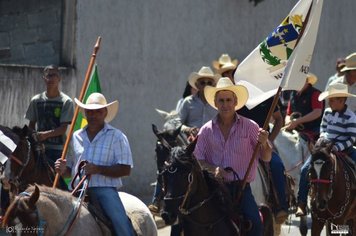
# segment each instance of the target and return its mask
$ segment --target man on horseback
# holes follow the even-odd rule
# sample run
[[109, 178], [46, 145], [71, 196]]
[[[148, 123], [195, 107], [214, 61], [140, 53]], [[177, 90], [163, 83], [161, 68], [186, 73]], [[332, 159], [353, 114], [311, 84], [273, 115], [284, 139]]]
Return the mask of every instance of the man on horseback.
[[[277, 221], [283, 223], [288, 215], [288, 207], [285, 190], [286, 182], [284, 173], [285, 169], [282, 160], [276, 152], [272, 152], [272, 157], [270, 162], [269, 162], [274, 186], [277, 192], [278, 199], [276, 199], [277, 205], [276, 209], [274, 209]], [[272, 104], [273, 98], [271, 98], [266, 101], [262, 103], [250, 110], [245, 106], [238, 110], [237, 113], [256, 122], [260, 126], [258, 127], [263, 127], [265, 121], [269, 110]], [[213, 66], [217, 73], [221, 74], [225, 77], [228, 77], [234, 84], [234, 80], [233, 76], [236, 69], [238, 63], [237, 59], [232, 61], [228, 54], [224, 54], [220, 56], [219, 61], [213, 61]], [[272, 131], [269, 136], [269, 140], [272, 144], [278, 134], [283, 125], [283, 118], [277, 106], [272, 115], [273, 117], [274, 125]]]
[[[265, 161], [270, 161], [272, 149], [268, 139], [268, 132], [260, 129], [258, 125], [253, 121], [237, 114], [236, 111], [245, 105], [248, 98], [248, 93], [246, 87], [239, 85], [234, 85], [228, 77], [222, 77], [218, 82], [216, 88], [211, 86], [207, 86], [204, 91], [208, 103], [218, 110], [218, 115], [210, 121], [205, 124], [199, 131], [197, 144], [194, 153], [195, 157], [199, 160], [202, 166], [212, 172], [217, 177], [223, 179], [233, 196], [236, 196], [238, 188], [241, 183], [233, 174], [224, 169], [230, 167], [236, 173], [238, 178], [244, 178], [255, 147], [259, 142], [262, 146], [258, 156]], [[262, 225], [257, 205], [251, 192], [251, 189], [248, 183], [254, 181], [258, 161], [256, 158], [247, 179], [247, 184], [244, 190], [238, 206], [246, 219], [253, 223], [248, 235], [262, 235]]]
[[88, 120], [88, 125], [74, 133], [72, 140], [74, 160], [70, 161], [59, 159], [56, 162], [56, 171], [63, 176], [69, 176], [71, 172], [73, 177], [79, 165], [85, 159], [87, 162], [84, 167], [85, 174], [91, 175], [88, 190], [89, 200], [91, 204], [102, 209], [105, 214], [111, 221], [116, 235], [133, 235], [133, 229], [131, 223], [127, 217], [122, 202], [116, 190], [122, 186], [121, 177], [130, 175], [131, 169], [133, 165], [131, 150], [126, 136], [119, 130], [108, 124], [115, 117], [118, 110], [118, 100], [108, 104], [103, 94], [98, 93], [92, 93], [88, 98], [85, 105], [75, 98], [75, 103], [79, 106], [83, 115]]
[[61, 79], [59, 75], [59, 70], [57, 66], [52, 65], [45, 67], [43, 79], [46, 84], [46, 91], [36, 95], [32, 98], [26, 113], [25, 118], [29, 120], [29, 126], [32, 130], [36, 130], [37, 125], [37, 129], [38, 141], [45, 143], [45, 152], [51, 166], [54, 167], [54, 162], [61, 157], [64, 143], [66, 139], [65, 134], [67, 130], [67, 127], [71, 122], [74, 112], [72, 99], [70, 97], [59, 90], [59, 83]]
[[204, 95], [204, 89], [206, 85], [215, 86], [216, 83], [220, 75], [214, 74], [210, 67], [203, 67], [197, 72], [193, 72], [189, 77], [188, 81], [190, 85], [198, 91], [195, 95], [186, 97], [182, 103], [178, 112], [181, 119], [183, 126], [181, 130], [189, 134], [195, 134], [198, 132], [199, 128], [216, 115], [216, 110], [214, 109], [208, 104]]
[[[320, 101], [328, 99], [330, 107], [325, 109], [320, 128], [320, 138], [325, 138], [330, 140], [335, 143], [332, 149], [334, 152], [342, 152], [349, 156], [356, 164], [356, 151], [353, 146], [356, 140], [356, 116], [354, 112], [350, 110], [346, 104], [347, 97], [356, 97], [356, 95], [348, 93], [347, 85], [339, 83], [335, 83], [330, 85], [327, 91], [320, 94], [318, 100]], [[305, 208], [307, 201], [307, 197], [309, 189], [307, 174], [310, 164], [310, 156], [302, 168], [298, 196], [299, 207], [296, 215], [301, 216], [306, 214]]]

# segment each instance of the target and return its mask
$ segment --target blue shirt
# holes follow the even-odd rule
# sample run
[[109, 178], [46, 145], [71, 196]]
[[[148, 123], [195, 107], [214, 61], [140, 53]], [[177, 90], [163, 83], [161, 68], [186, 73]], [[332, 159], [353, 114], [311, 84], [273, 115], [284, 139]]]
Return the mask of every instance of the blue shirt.
[[[104, 127], [95, 137], [90, 143], [90, 141], [86, 132], [87, 126], [75, 132], [72, 139], [73, 152], [74, 156], [73, 161], [67, 161], [67, 165], [72, 169], [72, 177], [76, 172], [80, 161], [85, 160], [96, 165], [110, 166], [118, 164], [129, 165], [133, 168], [133, 163], [131, 151], [127, 137], [119, 130], [106, 123]], [[120, 188], [122, 184], [121, 178], [117, 178], [96, 174], [91, 176], [89, 187], [113, 187]]]
[[217, 110], [215, 109], [207, 103], [205, 103], [196, 95], [192, 96], [189, 96], [185, 98], [180, 107], [179, 113], [182, 123], [183, 124], [189, 127], [195, 127], [199, 128], [201, 127], [207, 122], [217, 115]]

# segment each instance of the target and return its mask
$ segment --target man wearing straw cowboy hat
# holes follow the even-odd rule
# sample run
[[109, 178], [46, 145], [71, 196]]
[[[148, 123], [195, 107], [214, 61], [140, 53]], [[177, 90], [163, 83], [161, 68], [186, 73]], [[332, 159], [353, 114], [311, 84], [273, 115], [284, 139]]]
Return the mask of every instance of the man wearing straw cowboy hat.
[[[356, 94], [356, 52], [355, 52], [346, 57], [345, 60], [344, 66], [341, 70], [344, 74], [344, 76], [342, 76], [333, 81], [332, 83], [342, 83], [346, 84], [348, 88], [348, 92], [352, 94]], [[356, 113], [356, 98], [352, 97], [349, 97], [346, 102], [347, 105], [349, 109]]]
[[324, 102], [318, 100], [318, 96], [319, 96], [321, 92], [313, 86], [318, 80], [315, 74], [309, 73], [307, 76], [305, 83], [302, 89], [297, 92], [292, 94], [291, 99], [288, 104], [287, 113], [285, 120], [286, 126], [285, 125], [286, 130], [291, 130], [295, 129], [299, 132], [300, 136], [308, 141], [314, 142], [318, 138], [319, 134], [320, 124], [323, 111], [324, 107]]
[[69, 176], [71, 172], [73, 177], [74, 176], [80, 162], [85, 159], [88, 163], [84, 167], [85, 174], [91, 175], [88, 189], [89, 201], [94, 205], [100, 207], [111, 221], [116, 235], [133, 235], [133, 228], [127, 217], [122, 203], [116, 190], [122, 186], [121, 177], [130, 175], [130, 172], [133, 165], [131, 150], [126, 136], [119, 130], [107, 123], [114, 119], [118, 111], [118, 101], [107, 103], [105, 97], [100, 93], [92, 93], [84, 104], [75, 98], [75, 103], [79, 106], [83, 116], [87, 119], [88, 123], [84, 128], [77, 131], [73, 134], [72, 142], [74, 157], [73, 161], [58, 159], [56, 162], [56, 171], [63, 176]]
[[[320, 101], [328, 99], [330, 107], [325, 109], [320, 127], [320, 138], [329, 139], [334, 143], [332, 150], [334, 152], [342, 152], [348, 155], [356, 164], [356, 151], [354, 146], [356, 139], [356, 116], [354, 112], [350, 110], [346, 104], [347, 99], [356, 97], [356, 95], [348, 93], [347, 85], [340, 83], [334, 83], [329, 86], [328, 90], [320, 94], [318, 99]], [[298, 194], [298, 198], [299, 206], [296, 214], [299, 216], [305, 215], [306, 211], [305, 207], [307, 200], [307, 196], [309, 189], [307, 175], [311, 159], [310, 156], [303, 166], [301, 171], [301, 175]]]
[[[200, 129], [194, 155], [200, 162], [202, 166], [212, 172], [215, 176], [223, 179], [233, 196], [236, 196], [237, 187], [240, 183], [231, 172], [224, 170], [230, 166], [240, 179], [244, 178], [248, 168], [255, 147], [259, 142], [262, 148], [258, 154], [261, 159], [265, 161], [270, 161], [272, 149], [268, 139], [268, 132], [259, 128], [259, 126], [253, 121], [237, 114], [236, 111], [245, 105], [248, 98], [248, 91], [243, 85], [234, 85], [228, 77], [223, 77], [218, 80], [217, 87], [207, 86], [204, 91], [207, 101], [211, 106], [218, 110], [217, 116], [208, 122]], [[257, 206], [248, 183], [252, 182], [255, 177], [258, 160], [257, 157], [247, 178], [247, 184], [242, 196], [240, 204], [241, 212], [247, 220], [252, 221], [252, 227], [247, 235], [262, 235], [262, 225]]]
[[198, 91], [195, 95], [186, 97], [182, 103], [178, 112], [181, 119], [183, 125], [182, 130], [188, 133], [197, 133], [198, 129], [209, 120], [216, 115], [216, 110], [209, 105], [206, 100], [204, 94], [204, 87], [207, 85], [214, 87], [220, 75], [214, 74], [210, 67], [203, 66], [198, 72], [193, 72], [189, 77], [188, 81], [191, 86]]
[[223, 77], [227, 77], [232, 78], [236, 68], [237, 68], [238, 62], [238, 60], [237, 59], [231, 60], [231, 57], [227, 54], [222, 54], [219, 58], [218, 60], [214, 60], [212, 63], [214, 69], [216, 73], [221, 75]]

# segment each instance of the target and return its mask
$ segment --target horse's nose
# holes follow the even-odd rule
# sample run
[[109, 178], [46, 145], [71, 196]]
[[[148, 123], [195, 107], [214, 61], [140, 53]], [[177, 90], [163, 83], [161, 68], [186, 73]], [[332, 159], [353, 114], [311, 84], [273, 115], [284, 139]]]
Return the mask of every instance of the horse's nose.
[[163, 211], [161, 214], [162, 219], [164, 220], [166, 225], [173, 225], [175, 222], [177, 218], [177, 215], [173, 214], [169, 212]]

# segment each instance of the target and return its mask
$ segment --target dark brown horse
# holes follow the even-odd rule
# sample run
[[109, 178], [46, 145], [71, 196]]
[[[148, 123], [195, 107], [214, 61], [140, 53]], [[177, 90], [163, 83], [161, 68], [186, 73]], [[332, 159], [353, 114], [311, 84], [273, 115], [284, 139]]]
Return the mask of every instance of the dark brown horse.
[[311, 187], [312, 227], [312, 235], [319, 235], [326, 223], [328, 223], [328, 232], [341, 229], [347, 231], [351, 235], [356, 235], [356, 200], [355, 177], [352, 169], [347, 162], [346, 156], [337, 155], [331, 152], [333, 144], [329, 141], [320, 139], [316, 144], [312, 153], [311, 166], [309, 172], [309, 178]]
[[164, 212], [162, 216], [167, 224], [173, 224], [178, 214], [183, 227], [184, 235], [240, 235], [239, 230], [230, 218], [232, 206], [232, 202], [226, 188], [206, 172], [203, 172], [199, 164], [189, 151], [185, 152], [180, 146], [172, 149], [173, 154], [171, 159], [162, 174], [163, 178], [163, 183], [165, 207]]
[[11, 158], [7, 161], [5, 173], [5, 177], [8, 181], [10, 185], [10, 192], [13, 196], [20, 192], [24, 191], [30, 184], [36, 183], [45, 185], [52, 186], [55, 173], [48, 163], [44, 153], [44, 145], [38, 141], [36, 137], [36, 133], [29, 128], [25, 125], [23, 128], [17, 127], [12, 127], [12, 132], [16, 134], [19, 138], [19, 141], [17, 147], [13, 153]]

